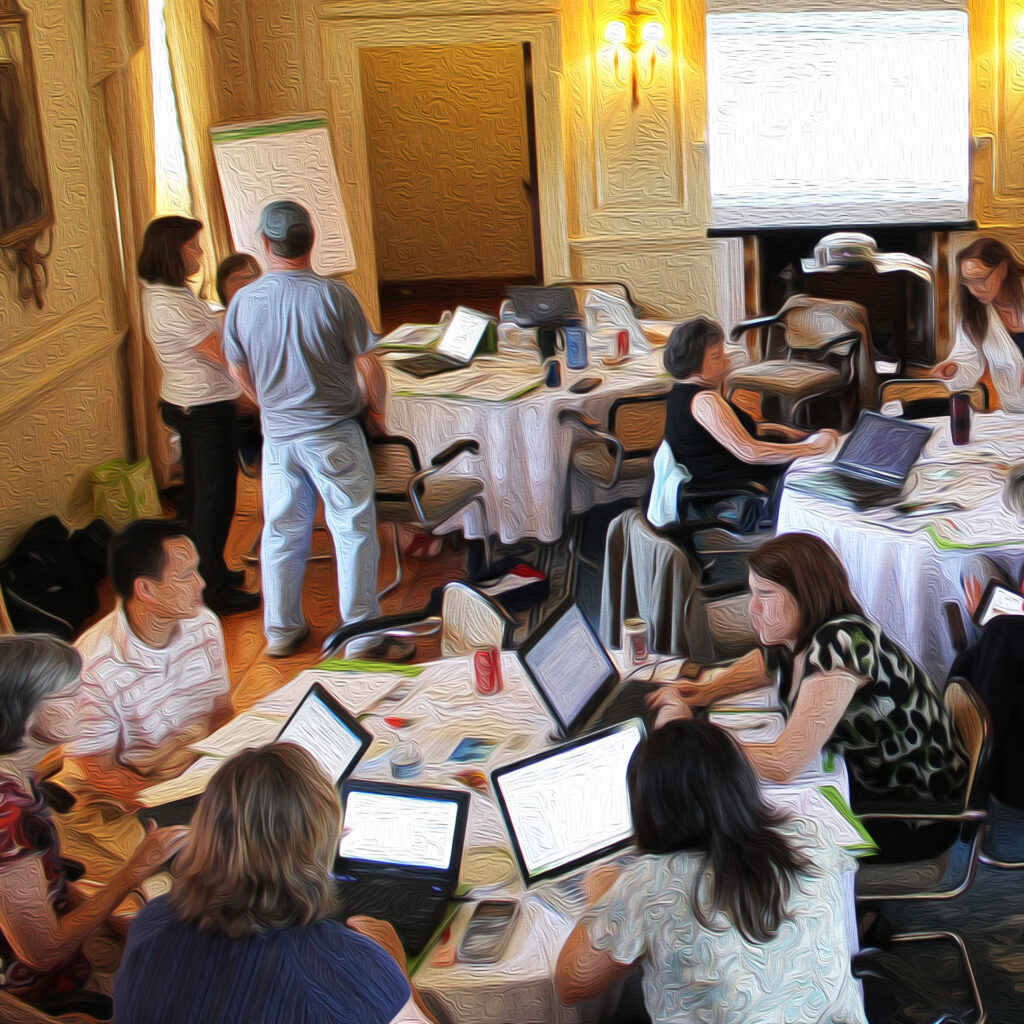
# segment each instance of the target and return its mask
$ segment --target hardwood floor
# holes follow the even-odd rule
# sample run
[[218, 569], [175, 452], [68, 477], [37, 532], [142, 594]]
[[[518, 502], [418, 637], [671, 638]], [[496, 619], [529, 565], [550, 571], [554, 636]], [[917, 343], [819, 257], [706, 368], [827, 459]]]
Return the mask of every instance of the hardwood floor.
[[[235, 711], [244, 710], [306, 669], [322, 661], [321, 648], [328, 635], [340, 623], [334, 561], [330, 539], [320, 513], [313, 540], [313, 552], [328, 557], [310, 559], [304, 588], [303, 605], [310, 627], [310, 636], [290, 658], [267, 658], [262, 625], [262, 609], [222, 617]], [[464, 550], [456, 550], [451, 540], [445, 539], [437, 555], [431, 558], [403, 557], [403, 581], [381, 604], [384, 614], [425, 607], [433, 590], [451, 579], [466, 579]], [[236, 513], [225, 551], [229, 567], [246, 570], [245, 590], [256, 591], [261, 583], [259, 565], [247, 565], [241, 558], [258, 538], [261, 527], [259, 481], [240, 474]], [[395, 576], [394, 540], [390, 529], [381, 530], [381, 557], [379, 585], [383, 589]], [[101, 609], [89, 624], [114, 608], [115, 598], [108, 581], [103, 582], [100, 592]]]

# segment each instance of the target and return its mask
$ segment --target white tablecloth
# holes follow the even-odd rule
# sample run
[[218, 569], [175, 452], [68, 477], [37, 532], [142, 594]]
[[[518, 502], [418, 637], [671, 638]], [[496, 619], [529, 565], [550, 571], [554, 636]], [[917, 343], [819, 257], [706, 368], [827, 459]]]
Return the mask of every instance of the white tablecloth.
[[[1005, 507], [1001, 496], [1008, 468], [1024, 461], [1024, 416], [997, 413], [973, 417], [971, 444], [957, 448], [950, 441], [948, 419], [931, 420], [934, 432], [898, 504], [916, 506], [904, 512], [891, 507], [860, 510], [785, 487], [780, 500], [778, 533], [810, 532], [830, 544], [846, 568], [854, 592], [869, 618], [876, 622], [919, 663], [936, 683], [943, 684], [955, 655], [942, 606], [951, 600], [965, 606], [960, 574], [976, 553], [992, 557], [1018, 578], [1024, 555], [1024, 529], [1018, 516]], [[813, 459], [796, 465], [789, 473], [801, 473]], [[965, 506], [954, 510], [944, 506], [952, 501]]]
[[[359, 715], [375, 740], [354, 773], [357, 778], [391, 780], [389, 754], [395, 744], [413, 738], [423, 754], [423, 770], [410, 783], [459, 788], [455, 774], [467, 768], [485, 772], [550, 747], [552, 724], [514, 652], [502, 653], [503, 688], [499, 694], [483, 697], [475, 692], [471, 657], [448, 658], [413, 668], [419, 674], [342, 672], [314, 669], [306, 671], [209, 738], [193, 746], [207, 756], [184, 776], [209, 776], [221, 758], [248, 745], [271, 741], [314, 681], [321, 683], [354, 714]], [[617, 987], [595, 1001], [575, 1007], [562, 1006], [553, 989], [554, 962], [574, 923], [524, 888], [498, 806], [489, 792], [472, 791], [460, 883], [475, 898], [513, 898], [521, 901], [521, 911], [506, 950], [498, 964], [474, 965], [452, 962], [452, 954], [468, 924], [473, 903], [462, 904], [451, 921], [445, 945], [427, 952], [413, 979], [442, 1017], [461, 1023], [504, 1021], [531, 1024], [572, 1024], [605, 1019], [618, 1001]], [[486, 761], [460, 765], [448, 759], [453, 750], [468, 735], [496, 742]], [[814, 766], [800, 776], [799, 784], [811, 787], [829, 783], [848, 795], [845, 767], [839, 759], [828, 773]], [[408, 720], [403, 735], [386, 718]], [[852, 880], [846, 926], [853, 927]], [[621, 652], [613, 652], [614, 661], [622, 667]]]
[[[550, 544], [565, 532], [567, 484], [574, 430], [558, 423], [558, 414], [567, 408], [583, 411], [604, 425], [613, 400], [631, 394], [669, 390], [672, 382], [663, 371], [659, 349], [612, 367], [594, 359], [586, 370], [562, 370], [562, 385], [556, 389], [543, 386], [543, 368], [529, 352], [479, 357], [467, 368], [420, 380], [399, 370], [395, 362], [402, 356], [388, 355], [382, 360], [388, 373], [389, 394], [384, 423], [389, 431], [407, 436], [414, 442], [423, 465], [458, 439], [477, 439], [482, 447], [479, 455], [465, 455], [453, 463], [450, 471], [482, 479], [490, 531], [506, 543], [530, 537]], [[472, 508], [452, 519], [446, 528], [464, 530], [469, 537], [483, 536], [478, 510]], [[568, 386], [585, 377], [600, 377], [603, 384], [583, 396], [571, 393]], [[594, 494], [572, 497], [577, 510], [593, 504]], [[519, 394], [532, 385], [539, 385], [525, 394]]]

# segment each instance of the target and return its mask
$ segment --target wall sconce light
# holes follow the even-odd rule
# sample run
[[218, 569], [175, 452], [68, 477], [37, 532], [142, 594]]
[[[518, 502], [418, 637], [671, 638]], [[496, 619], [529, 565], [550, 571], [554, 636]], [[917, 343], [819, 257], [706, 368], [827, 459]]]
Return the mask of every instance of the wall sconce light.
[[633, 108], [638, 107], [640, 100], [640, 89], [649, 87], [654, 78], [658, 56], [668, 57], [668, 50], [662, 43], [665, 35], [663, 26], [651, 17], [650, 12], [643, 10], [637, 0], [632, 0], [622, 20], [613, 20], [606, 26], [605, 37], [610, 46], [616, 80], [621, 87], [630, 86]]

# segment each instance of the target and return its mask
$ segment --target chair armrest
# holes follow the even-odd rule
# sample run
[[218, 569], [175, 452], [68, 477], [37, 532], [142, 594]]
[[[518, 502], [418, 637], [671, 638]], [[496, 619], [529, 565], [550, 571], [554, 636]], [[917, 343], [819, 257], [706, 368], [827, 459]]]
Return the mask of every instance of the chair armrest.
[[730, 339], [735, 340], [748, 331], [771, 325], [778, 320], [778, 315], [773, 315], [749, 319], [741, 322], [734, 326], [730, 332]]
[[600, 428], [600, 423], [595, 419], [591, 417], [579, 410], [573, 409], [563, 409], [558, 414], [558, 423], [563, 426], [568, 425], [577, 425], [589, 431], [599, 432]]
[[908, 813], [870, 812], [856, 815], [862, 822], [873, 821], [891, 821], [968, 823], [985, 821], [988, 816], [985, 810], [968, 810], [963, 812], [953, 813]]
[[465, 439], [454, 443], [432, 458], [430, 463], [431, 467], [438, 468], [448, 463], [461, 454], [468, 453], [478, 454], [481, 446], [477, 440]]
[[619, 482], [624, 455], [624, 449], [620, 439], [600, 429], [597, 421], [578, 410], [566, 409], [559, 412], [557, 421], [562, 425], [574, 426], [582, 430], [592, 441], [605, 444], [614, 459], [614, 465], [611, 482], [606, 486], [610, 488], [616, 486]]
[[[895, 378], [882, 384], [879, 394], [880, 405], [890, 400], [908, 402], [932, 399], [949, 399], [954, 392], [950, 388], [947, 381], [934, 378]], [[988, 388], [981, 382], [969, 388], [958, 389], [968, 393], [972, 410], [984, 413], [988, 408]]]
[[342, 625], [328, 636], [322, 647], [322, 654], [325, 659], [334, 657], [349, 641], [356, 637], [388, 630], [418, 622], [428, 617], [437, 610], [437, 602], [432, 601], [426, 608], [368, 619]]

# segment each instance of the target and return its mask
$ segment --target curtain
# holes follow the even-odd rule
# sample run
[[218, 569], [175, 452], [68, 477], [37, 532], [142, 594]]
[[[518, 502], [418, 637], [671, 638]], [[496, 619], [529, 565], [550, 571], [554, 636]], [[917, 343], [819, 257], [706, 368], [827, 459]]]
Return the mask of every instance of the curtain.
[[147, 18], [144, 0], [82, 0], [88, 74], [105, 118], [121, 232], [129, 325], [126, 348], [128, 387], [135, 459], [148, 451], [150, 438], [160, 437], [155, 393], [156, 369], [144, 343], [140, 298], [134, 271], [142, 235], [153, 210], [155, 190], [152, 103], [148, 56]]

